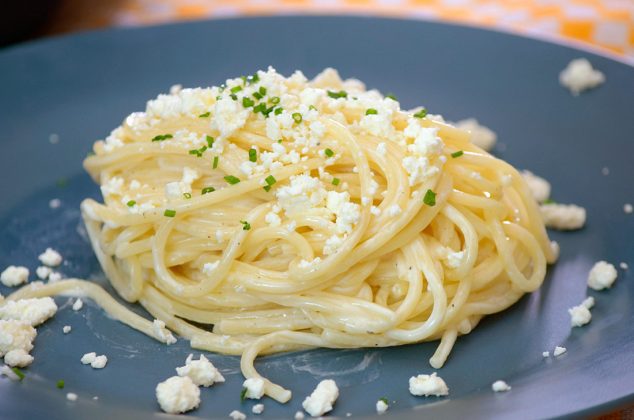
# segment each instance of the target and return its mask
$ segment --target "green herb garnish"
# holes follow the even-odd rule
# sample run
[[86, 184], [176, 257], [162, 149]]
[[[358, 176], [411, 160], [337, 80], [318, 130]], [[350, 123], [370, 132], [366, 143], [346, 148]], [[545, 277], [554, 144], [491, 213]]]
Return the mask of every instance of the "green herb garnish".
[[247, 221], [243, 221], [241, 220], [240, 222], [243, 226], [243, 230], [246, 230], [244, 231], [250, 230], [251, 226]]
[[326, 148], [324, 151], [324, 152], [327, 157], [331, 157], [334, 156], [334, 152], [330, 148]]
[[426, 205], [430, 206], [434, 206], [436, 203], [436, 193], [430, 189], [428, 189], [425, 194], [423, 201]]
[[247, 392], [247, 388], [245, 387], [244, 386], [240, 394], [240, 399], [241, 401], [245, 401]]
[[24, 379], [25, 378], [25, 374], [18, 368], [16, 367], [11, 368], [11, 369], [18, 377], [20, 381]]
[[465, 153], [461, 150], [456, 152], [455, 152], [451, 154], [452, 159], [453, 158], [457, 158], [463, 155]]
[[376, 109], [370, 108], [366, 110], [365, 115], [377, 115], [378, 113], [378, 111]]
[[416, 118], [423, 118], [427, 116], [427, 110], [424, 108], [421, 109], [421, 110], [414, 114], [412, 115]]
[[396, 96], [392, 93], [388, 93], [385, 97], [386, 98], [396, 101], [398, 100]]
[[254, 106], [255, 102], [251, 99], [245, 96], [244, 98], [243, 96], [242, 103], [243, 107], [247, 108], [250, 107]]
[[240, 86], [236, 86], [232, 88], [231, 87], [230, 91], [232, 94], [236, 94], [236, 93], [241, 91], [242, 89], [242, 87]]
[[210, 116], [210, 112], [209, 111], [204, 113], [199, 115], [198, 117], [201, 118], [206, 118]]
[[335, 177], [335, 178], [332, 179], [332, 184], [336, 186], [338, 186], [340, 183], [340, 179]]
[[226, 182], [232, 185], [234, 185], [240, 182], [240, 179], [232, 175], [228, 175], [224, 177], [224, 178]]
[[292, 114], [292, 117], [296, 124], [297, 122], [298, 124], [302, 122], [302, 115], [300, 113], [296, 112]]
[[276, 96], [277, 97], [273, 97], [269, 99], [269, 103], [270, 102], [275, 105], [279, 103], [280, 102], [280, 98]]
[[61, 380], [57, 381], [56, 385], [58, 389], [63, 389], [65, 385], [65, 381], [64, 380]]
[[175, 210], [167, 209], [164, 212], [164, 216], [169, 217], [175, 217], [176, 213], [176, 211]]
[[257, 152], [254, 148], [250, 148], [248, 152], [250, 162], [257, 162]]
[[161, 135], [158, 135], [151, 139], [153, 140], [150, 141], [155, 142], [162, 141], [173, 138], [173, 135], [171, 134], [165, 134]]
[[327, 91], [328, 96], [334, 99], [342, 98], [346, 98], [348, 94], [347, 93], [347, 92], [342, 90], [337, 92], [335, 91], [329, 91], [331, 90]]
[[134, 207], [136, 205], [136, 201], [134, 200], [130, 200], [125, 204], [129, 207]]
[[216, 191], [214, 187], [204, 187], [201, 191], [201, 195], [202, 195]]
[[215, 140], [214, 137], [210, 136], [211, 135], [206, 135], [206, 141], [208, 145], [208, 148], [211, 148], [213, 145]]
[[214, 169], [216, 169], [218, 166], [219, 161], [219, 157], [218, 156], [214, 156], [212, 167]]
[[183, 195], [185, 199], [190, 199], [192, 198], [192, 194], [190, 193], [184, 193]]

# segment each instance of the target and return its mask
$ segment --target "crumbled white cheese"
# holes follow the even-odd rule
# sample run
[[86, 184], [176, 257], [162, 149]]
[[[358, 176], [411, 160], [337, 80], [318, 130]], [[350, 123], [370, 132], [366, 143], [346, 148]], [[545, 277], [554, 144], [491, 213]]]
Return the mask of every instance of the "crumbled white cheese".
[[370, 210], [370, 213], [375, 216], [379, 216], [381, 214], [381, 210], [376, 206], [372, 206]]
[[57, 306], [51, 297], [23, 299], [15, 301], [5, 301], [0, 307], [0, 319], [7, 320], [19, 320], [24, 321], [33, 326], [37, 326], [52, 317], [57, 312]]
[[336, 235], [331, 235], [325, 242], [323, 249], [323, 254], [325, 255], [329, 255], [335, 253], [339, 247], [343, 244], [344, 240], [344, 238]]
[[266, 214], [265, 218], [265, 222], [270, 226], [275, 227], [280, 225], [281, 223], [281, 218], [275, 213], [271, 211]]
[[564, 347], [556, 346], [554, 352], [553, 350], [553, 355], [556, 357], [561, 355], [565, 353], [568, 350]]
[[49, 207], [52, 209], [56, 209], [60, 207], [61, 205], [61, 200], [57, 198], [53, 199], [52, 198], [49, 202]]
[[582, 228], [584, 226], [586, 218], [586, 212], [585, 208], [572, 204], [542, 204], [540, 207], [540, 211], [545, 225], [550, 228], [561, 230], [573, 230]]
[[346, 191], [341, 192], [329, 191], [327, 194], [327, 201], [326, 206], [336, 217], [336, 224], [337, 232], [341, 234], [352, 232], [352, 228], [360, 220], [360, 205], [350, 202], [350, 194]]
[[156, 394], [157, 400], [162, 410], [167, 413], [174, 414], [183, 413], [189, 411], [198, 407], [200, 403], [200, 390], [188, 376], [174, 376], [158, 384], [156, 388]]
[[409, 380], [409, 390], [412, 395], [419, 396], [448, 396], [449, 390], [446, 384], [442, 378], [438, 377], [435, 372], [430, 375], [422, 374], [415, 377], [411, 377]]
[[568, 309], [571, 319], [571, 327], [580, 327], [590, 322], [592, 317], [591, 313], [587, 307], [583, 305], [579, 305]]
[[626, 214], [632, 214], [634, 211], [634, 206], [631, 204], [630, 203], [626, 203], [625, 205], [624, 203], [623, 209]]
[[62, 262], [62, 256], [55, 250], [51, 248], [47, 248], [44, 253], [40, 254], [38, 258], [42, 264], [50, 267], [54, 267], [59, 266]]
[[180, 376], [189, 376], [197, 386], [202, 386], [207, 387], [211, 386], [216, 382], [224, 382], [225, 379], [215, 366], [203, 355], [200, 355], [199, 360], [193, 360], [193, 354], [190, 354], [187, 358], [184, 366], [176, 368], [177, 374]]
[[306, 397], [302, 404], [303, 407], [311, 416], [316, 417], [321, 416], [333, 409], [333, 406], [339, 395], [339, 390], [334, 380], [327, 379], [320, 382], [310, 396]]
[[3, 365], [0, 369], [0, 376], [2, 375], [6, 376], [11, 380], [15, 381], [19, 381], [20, 379], [18, 375], [8, 366], [7, 365]]
[[626, 270], [630, 267], [629, 266], [627, 263], [623, 262], [622, 261], [619, 265], [621, 269]]
[[52, 269], [46, 266], [39, 266], [36, 270], [36, 274], [38, 278], [42, 280], [46, 280], [52, 272]]
[[11, 265], [4, 270], [0, 275], [0, 280], [5, 286], [12, 287], [28, 282], [29, 272], [28, 268], [21, 266], [15, 266]]
[[470, 131], [471, 135], [471, 142], [475, 145], [486, 151], [491, 151], [495, 145], [497, 140], [497, 136], [496, 133], [487, 127], [482, 125], [474, 118], [471, 118], [459, 121], [454, 125], [460, 129]]
[[402, 211], [399, 205], [398, 204], [394, 204], [389, 207], [386, 210], [387, 215], [391, 217], [394, 217], [402, 213]]
[[72, 401], [76, 401], [78, 398], [77, 394], [69, 392], [66, 395], [67, 400]]
[[381, 155], [384, 156], [387, 154], [387, 148], [386, 143], [382, 142], [378, 144], [376, 148], [376, 152]]
[[300, 411], [297, 411], [294, 416], [294, 419], [297, 420], [303, 420], [305, 417], [304, 413]]
[[560, 72], [559, 79], [560, 84], [569, 89], [575, 96], [585, 90], [593, 88], [605, 82], [605, 77], [603, 73], [594, 69], [589, 61], [584, 58], [579, 58], [571, 61], [564, 70]]
[[262, 404], [257, 404], [252, 407], [252, 412], [255, 414], [261, 414], [264, 410], [264, 405]]
[[69, 325], [65, 325], [63, 328], [63, 333], [66, 334], [70, 333], [72, 329], [73, 328]]
[[548, 358], [550, 355], [549, 351], [543, 351], [542, 353], [542, 357], [544, 358]]
[[503, 392], [510, 391], [512, 387], [508, 385], [505, 381], [501, 380], [496, 380], [492, 385], [492, 390], [495, 392]]
[[175, 182], [170, 182], [165, 184], [165, 195], [169, 200], [173, 200], [180, 199], [183, 197], [183, 193], [180, 186], [180, 182], [174, 181]]
[[247, 378], [243, 383], [243, 388], [246, 388], [245, 398], [254, 399], [260, 399], [264, 394], [264, 386], [265, 384], [263, 379], [258, 377], [254, 377], [252, 378]]
[[558, 260], [560, 253], [560, 248], [559, 244], [555, 241], [551, 241], [550, 244], [551, 250], [553, 254], [554, 260]]
[[50, 284], [61, 280], [62, 278], [62, 274], [58, 272], [51, 272], [48, 279]]
[[229, 96], [225, 96], [216, 102], [213, 114], [212, 127], [219, 131], [221, 138], [226, 138], [234, 134], [238, 130], [244, 126], [251, 110], [243, 108], [238, 102], [233, 100]]
[[171, 331], [166, 328], [165, 322], [154, 318], [153, 323], [153, 329], [154, 337], [160, 341], [166, 344], [170, 345], [176, 343], [176, 339], [173, 335]]
[[279, 187], [276, 191], [276, 196], [281, 207], [290, 215], [303, 212], [311, 208], [316, 207], [322, 204], [326, 196], [326, 192], [319, 178], [312, 177], [309, 175], [298, 175], [290, 177], [290, 185]]
[[521, 174], [529, 189], [533, 197], [538, 203], [542, 203], [549, 198], [551, 190], [551, 186], [548, 181], [538, 176], [527, 170], [523, 170]]
[[11, 350], [5, 354], [4, 359], [5, 364], [12, 367], [25, 367], [29, 365], [33, 362], [34, 358], [23, 349], [15, 349]]
[[[122, 195], [122, 190], [124, 183], [124, 179], [120, 177], [113, 177], [104, 182], [100, 187], [103, 197], [106, 198], [112, 195]], [[42, 262], [47, 265], [51, 265], [45, 263], [43, 260]]]
[[428, 158], [424, 156], [408, 156], [402, 159], [402, 164], [409, 176], [408, 179], [409, 185], [412, 186], [422, 182], [435, 174], [439, 171], [438, 167], [431, 165]]
[[237, 410], [233, 410], [229, 415], [229, 417], [233, 420], [244, 420], [248, 417], [245, 414]]
[[600, 290], [612, 287], [613, 284], [617, 277], [617, 271], [615, 267], [611, 264], [604, 261], [598, 261], [592, 268], [589, 273], [587, 282], [589, 287], [595, 290]]
[[33, 349], [33, 342], [37, 334], [36, 329], [26, 322], [17, 320], [0, 320], [0, 357], [13, 350], [23, 350], [28, 353]]
[[389, 407], [385, 400], [381, 399], [376, 402], [376, 410], [377, 414], [384, 414], [387, 410]]
[[73, 302], [72, 308], [74, 311], [78, 311], [82, 309], [83, 307], [83, 301], [79, 298], [77, 298], [74, 303]]
[[97, 369], [103, 369], [106, 365], [108, 360], [106, 356], [104, 355], [97, 356], [95, 352], [91, 352], [83, 355], [80, 361], [83, 364], [90, 364], [92, 368]]

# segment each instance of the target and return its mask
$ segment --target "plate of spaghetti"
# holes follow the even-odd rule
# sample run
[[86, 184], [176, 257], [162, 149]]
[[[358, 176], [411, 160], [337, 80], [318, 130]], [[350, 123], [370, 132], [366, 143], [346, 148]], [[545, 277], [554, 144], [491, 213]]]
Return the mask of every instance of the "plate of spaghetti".
[[633, 68], [614, 59], [555, 44], [480, 29], [426, 22], [355, 17], [279, 17], [223, 20], [89, 33], [31, 43], [1, 51], [3, 136], [1, 221], [0, 354], [3, 358], [0, 415], [11, 418], [106, 417], [144, 418], [161, 413], [210, 418], [396, 417], [550, 417], [599, 414], [634, 402], [632, 311], [631, 260], [632, 208], [631, 155]]

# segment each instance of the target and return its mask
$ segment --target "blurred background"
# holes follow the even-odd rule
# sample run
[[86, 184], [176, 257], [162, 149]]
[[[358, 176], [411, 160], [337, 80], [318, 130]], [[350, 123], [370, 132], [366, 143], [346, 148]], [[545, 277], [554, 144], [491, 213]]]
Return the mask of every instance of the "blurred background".
[[41, 37], [109, 27], [137, 26], [189, 20], [277, 14], [356, 14], [400, 17], [457, 22], [500, 29], [550, 39], [573, 41], [618, 55], [634, 64], [634, 0], [109, 0], [105, 1], [85, 0], [37, 0], [33, 2], [13, 2], [10, 14], [5, 10], [0, 16], [0, 47]]

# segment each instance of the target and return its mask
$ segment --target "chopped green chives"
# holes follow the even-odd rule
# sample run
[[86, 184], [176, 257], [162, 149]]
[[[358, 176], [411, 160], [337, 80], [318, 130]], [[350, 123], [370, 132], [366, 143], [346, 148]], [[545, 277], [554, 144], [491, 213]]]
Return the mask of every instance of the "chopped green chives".
[[240, 86], [236, 86], [232, 88], [231, 87], [230, 91], [232, 94], [236, 94], [236, 93], [241, 91], [242, 89], [242, 87]]
[[463, 155], [465, 153], [461, 150], [459, 151], [457, 151], [451, 154], [452, 159], [453, 158], [457, 158]]
[[277, 140], [277, 143], [281, 144], [283, 141], [283, 139], [281, 138]]
[[185, 199], [190, 199], [192, 198], [192, 194], [190, 193], [184, 193], [183, 195]]
[[279, 108], [275, 108], [274, 113], [275, 115], [279, 115], [283, 112], [283, 108], [281, 107], [277, 107]]
[[64, 380], [61, 380], [57, 381], [56, 385], [58, 389], [63, 389], [65, 385], [65, 381]]
[[125, 204], [129, 207], [132, 207], [136, 205], [136, 201], [134, 200], [130, 200]]
[[265, 183], [266, 181], [267, 185], [271, 186], [275, 184], [277, 182], [274, 176], [272, 175], [270, 175], [265, 178]]
[[202, 195], [216, 191], [214, 187], [204, 187], [201, 191], [201, 195]]
[[324, 152], [327, 157], [331, 157], [334, 156], [334, 152], [330, 148], [326, 148], [324, 151]]
[[150, 141], [155, 142], [162, 141], [173, 138], [173, 135], [171, 134], [165, 134], [161, 135], [158, 135], [151, 139], [153, 140]]
[[267, 94], [267, 90], [264, 86], [260, 86], [259, 90], [257, 91], [263, 96], [265, 96]]
[[392, 93], [389, 93], [384, 97], [395, 101], [397, 101], [397, 97]]
[[25, 374], [18, 368], [16, 367], [11, 368], [11, 369], [18, 377], [20, 381], [24, 379], [25, 378]]
[[169, 217], [175, 217], [176, 213], [176, 211], [171, 209], [166, 209], [164, 212], [164, 216]]
[[206, 118], [210, 116], [210, 112], [209, 111], [204, 113], [199, 115], [198, 117], [201, 118]]
[[365, 115], [374, 115], [378, 114], [378, 111], [376, 109], [370, 108], [366, 110]]
[[189, 150], [189, 154], [194, 155], [198, 157], [202, 157], [204, 152], [207, 150], [207, 146], [203, 146], [199, 149], [197, 149]]
[[300, 113], [296, 112], [292, 114], [292, 117], [296, 124], [297, 123], [301, 123], [302, 121], [302, 115]]
[[347, 93], [346, 91], [342, 90], [337, 92], [328, 90], [327, 93], [329, 97], [334, 99], [341, 98], [346, 98], [348, 94]]
[[218, 166], [219, 160], [219, 156], [214, 156], [212, 167], [214, 169], [216, 169]]
[[268, 108], [264, 111], [262, 111], [262, 113], [267, 119], [269, 115], [274, 109], [274, 105]]
[[275, 105], [279, 103], [280, 102], [280, 98], [276, 96], [277, 97], [273, 97], [269, 99], [269, 103], [270, 102]]
[[389, 402], [387, 398], [386, 397], [382, 397], [378, 399], [380, 400], [378, 401], [381, 401], [387, 405], [389, 404]]
[[237, 101], [237, 99], [238, 99], [236, 94], [231, 94], [229, 95], [232, 100]]
[[248, 152], [250, 162], [257, 162], [257, 152], [254, 148], [250, 148]]
[[247, 221], [243, 221], [241, 220], [240, 222], [243, 226], [243, 230], [246, 230], [244, 231], [250, 230], [251, 226]]
[[224, 177], [224, 180], [228, 183], [232, 185], [234, 185], [240, 182], [240, 179], [232, 175], [228, 175]]
[[260, 79], [257, 73], [255, 74], [247, 77], [247, 83], [252, 84], [256, 83], [261, 80]]
[[263, 94], [262, 96], [259, 92], [254, 92], [253, 95], [256, 99], [260, 100], [263, 98]]
[[211, 135], [206, 135], [206, 141], [208, 145], [209, 148], [213, 147], [214, 141], [215, 141], [214, 137], [210, 136]]
[[420, 111], [412, 115], [415, 117], [418, 118], [423, 118], [427, 116], [427, 110], [424, 108], [423, 107]]
[[267, 108], [265, 103], [262, 102], [257, 105], [253, 107], [253, 111], [256, 113], [260, 112], [264, 113], [265, 112]]
[[245, 387], [243, 387], [241, 393], [240, 392], [240, 397], [241, 401], [245, 401], [247, 392], [247, 388]]
[[436, 193], [430, 189], [428, 189], [425, 194], [424, 198], [423, 199], [424, 204], [428, 205], [429, 206], [434, 206], [436, 203]]
[[557, 204], [557, 202], [556, 201], [549, 198], [545, 200], [542, 203], [542, 204], [547, 205]]
[[318, 111], [316, 107], [314, 105], [310, 105], [309, 107], [309, 111], [310, 110]]
[[332, 184], [336, 186], [338, 186], [340, 183], [340, 179], [335, 177], [335, 178], [332, 179]]
[[243, 96], [242, 103], [243, 107], [247, 108], [250, 107], [254, 106], [255, 102], [251, 99], [245, 96], [244, 98]]

